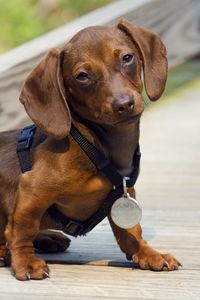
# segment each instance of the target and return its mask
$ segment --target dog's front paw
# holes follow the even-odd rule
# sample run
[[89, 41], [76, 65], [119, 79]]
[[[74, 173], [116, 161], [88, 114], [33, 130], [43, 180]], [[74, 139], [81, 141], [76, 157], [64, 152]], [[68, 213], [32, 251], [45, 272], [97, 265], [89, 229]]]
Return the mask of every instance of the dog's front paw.
[[145, 270], [150, 269], [156, 271], [169, 271], [178, 270], [178, 269], [181, 265], [181, 264], [173, 255], [169, 254], [162, 254], [151, 248], [150, 246], [146, 245], [146, 246], [142, 248], [135, 254], [132, 257], [133, 262], [138, 263], [140, 267], [140, 268]]
[[13, 272], [16, 278], [23, 281], [32, 279], [39, 280], [49, 277], [49, 269], [47, 265], [44, 260], [38, 259], [34, 256], [30, 256], [32, 257], [28, 257], [21, 259], [17, 259], [17, 262], [13, 263], [12, 268], [13, 266]]

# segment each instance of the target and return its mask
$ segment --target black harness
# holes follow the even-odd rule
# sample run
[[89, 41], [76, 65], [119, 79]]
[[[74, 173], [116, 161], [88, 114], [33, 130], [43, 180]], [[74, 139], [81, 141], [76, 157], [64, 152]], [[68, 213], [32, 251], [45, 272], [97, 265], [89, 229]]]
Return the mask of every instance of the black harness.
[[[73, 138], [79, 145], [100, 172], [111, 181], [113, 185], [113, 189], [104, 201], [102, 205], [97, 212], [90, 217], [90, 218], [83, 222], [74, 220], [67, 217], [58, 210], [56, 205], [54, 204], [47, 209], [48, 214], [58, 223], [62, 224], [62, 228], [64, 232], [68, 234], [73, 236], [77, 236], [84, 235], [90, 231], [108, 215], [113, 204], [117, 199], [123, 195], [123, 176], [118, 173], [116, 169], [113, 165], [105, 155], [97, 150], [97, 148], [81, 135], [81, 134], [73, 124], [70, 133]], [[16, 149], [18, 156], [22, 172], [30, 171], [32, 167], [30, 151], [36, 129], [37, 129], [36, 125], [31, 125], [22, 129], [18, 140]], [[137, 179], [139, 171], [140, 159], [141, 155], [139, 145], [138, 146], [133, 156], [133, 169], [127, 181], [127, 187], [130, 187], [134, 185]]]

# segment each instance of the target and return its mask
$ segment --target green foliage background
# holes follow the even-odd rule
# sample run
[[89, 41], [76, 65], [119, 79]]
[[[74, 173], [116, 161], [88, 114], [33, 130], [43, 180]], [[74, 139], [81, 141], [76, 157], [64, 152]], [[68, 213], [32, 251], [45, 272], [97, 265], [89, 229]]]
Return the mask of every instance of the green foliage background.
[[0, 0], [0, 53], [1, 53], [45, 33], [46, 32], [62, 25], [73, 19], [108, 3], [112, 0]]

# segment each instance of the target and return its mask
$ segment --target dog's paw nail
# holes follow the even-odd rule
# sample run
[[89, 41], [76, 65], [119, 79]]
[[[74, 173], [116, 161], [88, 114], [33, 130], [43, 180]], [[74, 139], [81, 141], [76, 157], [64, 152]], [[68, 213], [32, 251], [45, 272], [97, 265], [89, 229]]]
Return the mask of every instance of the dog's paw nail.
[[177, 263], [180, 268], [181, 267], [183, 266], [178, 260]]
[[164, 268], [165, 266], [168, 270], [169, 268], [169, 264], [165, 259], [164, 264]]
[[29, 280], [31, 279], [31, 276], [29, 272], [28, 272], [25, 274], [28, 281]]
[[45, 278], [50, 278], [50, 276], [48, 272], [44, 272], [43, 275], [45, 275]]

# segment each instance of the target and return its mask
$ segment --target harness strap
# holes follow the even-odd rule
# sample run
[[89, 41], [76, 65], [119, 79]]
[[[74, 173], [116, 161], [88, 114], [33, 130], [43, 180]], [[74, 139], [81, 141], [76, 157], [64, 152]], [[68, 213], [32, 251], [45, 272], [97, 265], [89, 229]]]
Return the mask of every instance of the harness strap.
[[[52, 218], [58, 223], [62, 223], [63, 231], [68, 234], [74, 236], [84, 235], [90, 231], [108, 215], [113, 204], [118, 198], [122, 196], [123, 192], [123, 176], [119, 174], [115, 168], [111, 163], [104, 155], [105, 154], [99, 152], [95, 146], [91, 144], [88, 140], [84, 138], [78, 130], [72, 125], [71, 130], [71, 134], [74, 139], [88, 156], [95, 166], [99, 170], [112, 182], [113, 186], [113, 190], [111, 191], [98, 211], [85, 221], [83, 222], [74, 220], [67, 217], [58, 210], [55, 204], [49, 207], [47, 211]], [[28, 171], [32, 169], [30, 150], [36, 128], [36, 125], [32, 125], [26, 127], [22, 130], [19, 138], [17, 144], [17, 149], [16, 149], [19, 159], [22, 172]], [[139, 171], [140, 157], [141, 157], [140, 150], [138, 145], [133, 157], [133, 161], [134, 167], [129, 179], [127, 182], [127, 187], [133, 186], [136, 182]]]
[[37, 127], [33, 124], [34, 125], [27, 126], [21, 130], [21, 132], [17, 142], [16, 151], [18, 156], [21, 169], [23, 173], [27, 171], [31, 170], [32, 166], [31, 158], [30, 153], [30, 149], [32, 144], [33, 138], [36, 128]]
[[96, 213], [91, 216], [90, 218], [83, 222], [74, 220], [67, 217], [60, 212], [57, 208], [55, 204], [51, 206], [46, 210], [49, 214], [58, 224], [61, 223], [63, 228], [63, 231], [68, 234], [77, 237], [75, 236], [85, 235], [90, 231], [98, 224], [108, 215], [113, 204], [123, 193], [123, 188], [121, 187], [111, 192], [110, 193], [106, 199], [103, 204]]
[[121, 185], [122, 183], [123, 177], [118, 173], [116, 169], [109, 160], [105, 157], [103, 153], [98, 151], [96, 147], [90, 143], [87, 139], [84, 138], [78, 130], [79, 129], [75, 128], [72, 124], [71, 129], [71, 134], [74, 139], [79, 145], [96, 167], [99, 171], [103, 172], [105, 176], [106, 177], [117, 187]]
[[[123, 176], [117, 172], [117, 171], [115, 167], [105, 155], [101, 152], [92, 144], [86, 139], [83, 137], [76, 127], [72, 124], [70, 133], [74, 139], [79, 145], [82, 149], [87, 155], [99, 171], [103, 172], [105, 176], [106, 177], [110, 180], [115, 187], [120, 187], [123, 183]], [[139, 168], [140, 159], [141, 155], [139, 145], [138, 145], [133, 158], [134, 167], [131, 174], [130, 175], [129, 180], [127, 180], [127, 186], [130, 187], [134, 185], [137, 179]]]

